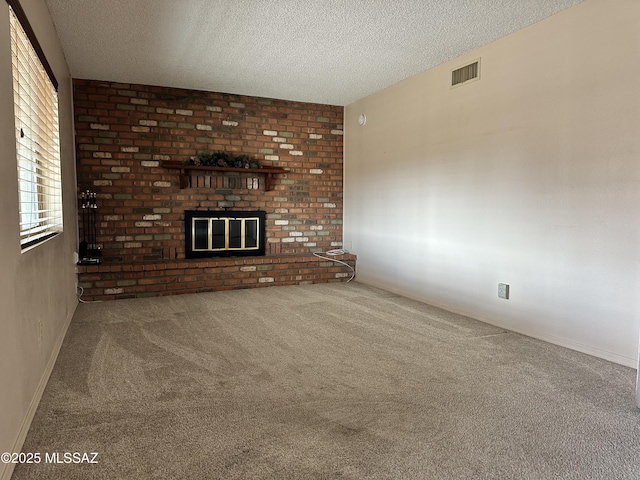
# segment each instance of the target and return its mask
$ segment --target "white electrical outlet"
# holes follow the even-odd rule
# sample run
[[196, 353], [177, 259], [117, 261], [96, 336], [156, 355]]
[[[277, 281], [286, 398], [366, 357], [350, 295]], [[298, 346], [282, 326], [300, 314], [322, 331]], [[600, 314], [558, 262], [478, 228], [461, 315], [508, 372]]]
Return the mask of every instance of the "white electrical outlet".
[[499, 283], [498, 286], [498, 297], [504, 299], [509, 299], [509, 284]]

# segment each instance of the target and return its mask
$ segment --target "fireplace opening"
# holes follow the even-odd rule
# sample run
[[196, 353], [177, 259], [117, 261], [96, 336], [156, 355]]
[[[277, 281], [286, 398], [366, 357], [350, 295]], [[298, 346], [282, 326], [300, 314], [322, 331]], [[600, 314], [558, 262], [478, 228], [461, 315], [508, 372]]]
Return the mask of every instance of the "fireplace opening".
[[265, 256], [265, 211], [207, 211], [187, 210], [185, 214], [185, 258], [202, 258], [220, 256]]

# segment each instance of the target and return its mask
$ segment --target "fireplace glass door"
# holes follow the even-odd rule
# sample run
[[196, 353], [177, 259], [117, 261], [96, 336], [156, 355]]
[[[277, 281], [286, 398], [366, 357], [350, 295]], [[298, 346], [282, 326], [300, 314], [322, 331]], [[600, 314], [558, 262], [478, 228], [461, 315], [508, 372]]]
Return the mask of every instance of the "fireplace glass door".
[[264, 212], [223, 212], [201, 211], [187, 211], [185, 215], [186, 239], [186, 258], [194, 258], [223, 255], [227, 256], [236, 255], [264, 255]]

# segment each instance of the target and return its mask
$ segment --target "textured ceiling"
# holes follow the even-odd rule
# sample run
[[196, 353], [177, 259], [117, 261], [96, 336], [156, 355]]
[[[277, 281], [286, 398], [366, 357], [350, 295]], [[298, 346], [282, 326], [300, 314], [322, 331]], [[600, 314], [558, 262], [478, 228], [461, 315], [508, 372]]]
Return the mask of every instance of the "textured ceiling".
[[582, 1], [578, 0], [185, 0], [46, 0], [57, 30], [73, 77], [175, 87], [339, 105], [345, 105], [529, 25]]

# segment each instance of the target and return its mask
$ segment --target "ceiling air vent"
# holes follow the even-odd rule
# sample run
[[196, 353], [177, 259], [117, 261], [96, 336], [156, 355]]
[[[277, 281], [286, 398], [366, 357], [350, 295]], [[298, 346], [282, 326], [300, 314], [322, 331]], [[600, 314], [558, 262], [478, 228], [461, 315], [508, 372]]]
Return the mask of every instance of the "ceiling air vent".
[[478, 59], [472, 63], [464, 66], [452, 71], [452, 81], [451, 86], [455, 87], [470, 81], [479, 79], [479, 66], [480, 60]]

